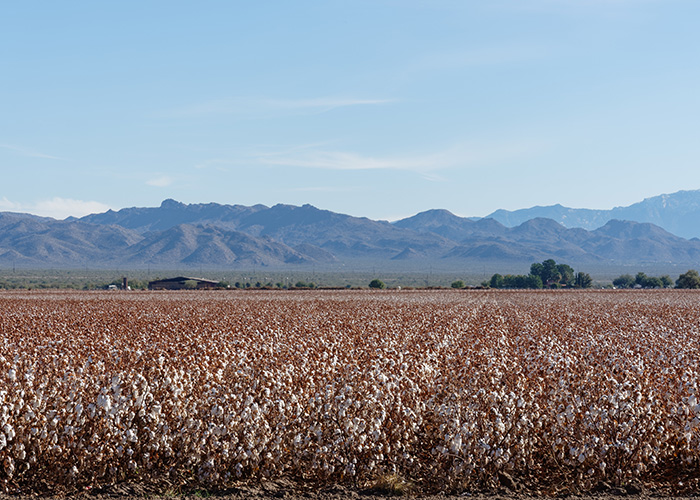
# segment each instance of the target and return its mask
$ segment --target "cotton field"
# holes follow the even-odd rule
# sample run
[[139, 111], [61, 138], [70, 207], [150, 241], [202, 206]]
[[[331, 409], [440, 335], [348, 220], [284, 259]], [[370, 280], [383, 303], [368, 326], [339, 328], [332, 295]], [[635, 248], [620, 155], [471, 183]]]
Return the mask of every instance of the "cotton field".
[[697, 486], [700, 454], [700, 294], [689, 291], [531, 292], [484, 291], [141, 292], [136, 293], [0, 292], [0, 491], [78, 489], [113, 482], [170, 476], [183, 484], [217, 488], [235, 482], [284, 477], [303, 482], [361, 485], [394, 473], [426, 491], [493, 488], [506, 475], [525, 488], [553, 494], [566, 484], [586, 491], [603, 481], [615, 486], [637, 481], [680, 489]]

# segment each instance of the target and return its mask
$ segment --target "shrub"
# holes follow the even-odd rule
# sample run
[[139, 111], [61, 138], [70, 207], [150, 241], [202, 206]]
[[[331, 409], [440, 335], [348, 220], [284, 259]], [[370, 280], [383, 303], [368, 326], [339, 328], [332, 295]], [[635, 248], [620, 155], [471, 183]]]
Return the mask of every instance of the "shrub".
[[373, 279], [369, 284], [369, 288], [376, 289], [382, 289], [386, 288], [386, 284], [382, 281], [378, 279]]

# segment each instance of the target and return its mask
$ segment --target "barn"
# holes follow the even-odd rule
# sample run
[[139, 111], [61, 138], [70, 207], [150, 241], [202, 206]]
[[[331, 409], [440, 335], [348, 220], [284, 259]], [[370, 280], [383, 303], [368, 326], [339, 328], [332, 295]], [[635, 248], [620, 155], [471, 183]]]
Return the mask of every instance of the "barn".
[[220, 286], [218, 281], [215, 281], [192, 277], [185, 277], [181, 276], [172, 278], [150, 281], [148, 285], [149, 290], [175, 290], [198, 289], [212, 289], [217, 288]]

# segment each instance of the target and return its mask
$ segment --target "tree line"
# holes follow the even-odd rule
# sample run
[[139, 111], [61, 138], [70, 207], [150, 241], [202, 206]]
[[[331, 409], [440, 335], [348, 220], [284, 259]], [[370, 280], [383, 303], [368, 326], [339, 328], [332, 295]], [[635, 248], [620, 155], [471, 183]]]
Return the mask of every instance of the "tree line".
[[[647, 276], [644, 272], [639, 272], [634, 277], [629, 274], [624, 274], [613, 280], [612, 283], [615, 288], [629, 289], [630, 288], [671, 288], [674, 283], [668, 274], [659, 277]], [[700, 289], [700, 275], [697, 270], [691, 269], [685, 273], [681, 274], [675, 282], [675, 289]]]
[[549, 259], [539, 263], [533, 263], [530, 268], [530, 273], [527, 275], [502, 275], [497, 273], [492, 276], [490, 280], [482, 283], [482, 286], [499, 289], [519, 289], [588, 288], [592, 287], [593, 282], [591, 277], [588, 273], [580, 272], [577, 273], [572, 267], [567, 264], [557, 264], [554, 259]]

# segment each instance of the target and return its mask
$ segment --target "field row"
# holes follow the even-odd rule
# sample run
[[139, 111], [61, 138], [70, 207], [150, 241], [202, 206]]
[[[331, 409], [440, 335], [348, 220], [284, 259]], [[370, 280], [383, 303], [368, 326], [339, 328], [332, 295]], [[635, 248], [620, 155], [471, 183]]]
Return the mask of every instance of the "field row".
[[565, 484], [588, 490], [601, 481], [619, 485], [635, 480], [679, 488], [695, 486], [700, 456], [700, 325], [699, 294], [689, 291], [507, 292], [501, 291], [285, 292], [243, 293], [145, 293], [8, 292], [0, 294], [0, 487], [6, 490], [70, 488], [165, 475], [185, 483], [220, 487], [233, 481], [285, 476], [296, 480], [361, 484], [394, 474], [426, 490], [478, 489], [492, 486], [506, 475], [529, 489], [556, 494]]

